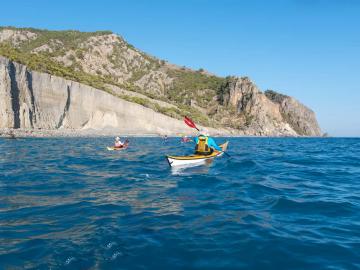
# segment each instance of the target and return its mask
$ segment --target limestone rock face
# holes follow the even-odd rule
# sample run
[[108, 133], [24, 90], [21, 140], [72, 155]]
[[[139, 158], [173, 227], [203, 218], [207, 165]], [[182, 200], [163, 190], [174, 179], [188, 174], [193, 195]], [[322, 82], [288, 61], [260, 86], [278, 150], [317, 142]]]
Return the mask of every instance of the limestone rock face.
[[92, 87], [47, 74], [31, 71], [25, 66], [11, 61], [4, 57], [0, 57], [0, 128], [57, 129], [102, 129], [109, 128], [119, 130], [119, 132], [168, 133], [188, 132], [189, 130], [181, 121], [174, 119], [137, 104], [126, 101], [110, 94]]
[[0, 42], [5, 42], [3, 41], [10, 42], [16, 46], [23, 42], [25, 42], [32, 39], [34, 39], [38, 36], [36, 34], [30, 31], [24, 30], [4, 29], [1, 31], [0, 32]]
[[321, 136], [322, 134], [321, 130], [316, 119], [315, 113], [310, 109], [296, 100], [294, 98], [268, 90], [264, 93], [268, 98], [279, 105], [279, 110], [282, 115], [284, 120], [300, 135], [313, 136]]
[[219, 95], [219, 100], [222, 105], [233, 110], [235, 114], [233, 118], [244, 123], [242, 130], [246, 135], [287, 136], [305, 135], [308, 136], [321, 136], [321, 131], [316, 120], [314, 113], [309, 109], [294, 99], [286, 96], [280, 99], [280, 96], [272, 97], [263, 93], [246, 77], [243, 78], [233, 77], [229, 79]]

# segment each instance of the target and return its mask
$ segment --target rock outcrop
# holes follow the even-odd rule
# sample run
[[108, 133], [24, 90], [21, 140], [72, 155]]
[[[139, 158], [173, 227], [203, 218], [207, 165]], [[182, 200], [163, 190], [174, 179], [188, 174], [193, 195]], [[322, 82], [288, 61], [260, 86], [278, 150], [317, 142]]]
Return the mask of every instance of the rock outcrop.
[[290, 97], [272, 92], [263, 93], [246, 77], [242, 78], [230, 77], [222, 88], [218, 98], [222, 105], [231, 109], [235, 112], [231, 120], [236, 120], [244, 123], [243, 133], [248, 135], [271, 136], [276, 136], [280, 135], [287, 136], [305, 135], [310, 136], [321, 136], [321, 131], [315, 117], [314, 113], [309, 109], [294, 99]]
[[279, 105], [279, 110], [284, 120], [295, 130], [298, 135], [315, 136], [321, 136], [322, 134], [321, 130], [316, 119], [315, 113], [309, 108], [299, 102], [295, 99], [291, 97], [278, 93], [274, 91], [269, 90], [265, 92], [266, 96], [275, 103]]
[[37, 35], [37, 34], [30, 31], [24, 30], [8, 29], [4, 29], [2, 30], [1, 31], [0, 38], [0, 42], [10, 42], [14, 45], [17, 46], [21, 44], [22, 42], [26, 42], [30, 40], [36, 39]]

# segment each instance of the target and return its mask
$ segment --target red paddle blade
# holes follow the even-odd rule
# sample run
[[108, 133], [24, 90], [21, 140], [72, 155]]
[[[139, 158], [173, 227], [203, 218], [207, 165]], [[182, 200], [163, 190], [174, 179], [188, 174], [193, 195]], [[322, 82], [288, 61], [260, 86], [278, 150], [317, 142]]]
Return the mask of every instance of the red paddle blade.
[[189, 118], [185, 116], [184, 119], [185, 124], [192, 128], [194, 128], [198, 129], [193, 121]]

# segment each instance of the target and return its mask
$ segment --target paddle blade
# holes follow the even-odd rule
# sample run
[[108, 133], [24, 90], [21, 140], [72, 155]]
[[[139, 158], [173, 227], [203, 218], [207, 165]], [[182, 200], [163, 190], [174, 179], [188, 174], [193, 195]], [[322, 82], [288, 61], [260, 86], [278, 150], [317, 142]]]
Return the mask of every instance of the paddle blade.
[[196, 126], [194, 122], [189, 118], [185, 116], [184, 119], [185, 124], [192, 128], [194, 128], [198, 130], [199, 130]]

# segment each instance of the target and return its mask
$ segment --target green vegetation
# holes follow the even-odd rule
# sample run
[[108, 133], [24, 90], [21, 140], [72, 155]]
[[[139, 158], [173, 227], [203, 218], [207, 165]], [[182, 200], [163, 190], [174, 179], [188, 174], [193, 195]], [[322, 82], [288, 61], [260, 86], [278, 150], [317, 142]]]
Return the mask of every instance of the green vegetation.
[[145, 75], [148, 73], [144, 70], [135, 70], [137, 71], [133, 71], [132, 76], [130, 80], [131, 82], [135, 82], [140, 79]]
[[169, 70], [168, 73], [171, 77], [175, 78], [172, 88], [167, 91], [167, 95], [168, 99], [175, 102], [179, 104], [191, 104], [191, 100], [195, 100], [201, 107], [207, 107], [211, 101], [216, 95], [217, 90], [222, 86], [224, 82], [224, 78], [213, 76], [209, 76], [198, 72], [194, 72], [182, 70]]
[[6, 29], [19, 30], [24, 30], [29, 31], [37, 35], [37, 39], [32, 39], [26, 42], [22, 43], [18, 49], [25, 52], [29, 52], [38, 47], [44, 44], [48, 44], [52, 40], [57, 40], [61, 42], [59, 45], [63, 51], [66, 51], [72, 49], [74, 50], [78, 48], [78, 44], [86, 40], [90, 37], [95, 36], [99, 36], [113, 33], [110, 31], [84, 32], [76, 31], [75, 30], [57, 31], [42, 30], [31, 28], [24, 28], [4, 27], [0, 27], [0, 30]]
[[266, 90], [265, 93], [266, 96], [271, 100], [275, 102], [281, 103], [285, 98], [288, 98], [288, 96], [275, 92], [277, 91], [270, 90]]
[[0, 44], [0, 55], [4, 56], [8, 58], [13, 61], [23, 64], [27, 66], [31, 69], [37, 71], [47, 73], [85, 84], [104, 90], [104, 83], [106, 83], [103, 78], [80, 71], [76, 71], [71, 67], [67, 67], [56, 62], [41, 54], [32, 54], [26, 53], [14, 48], [7, 44]]

